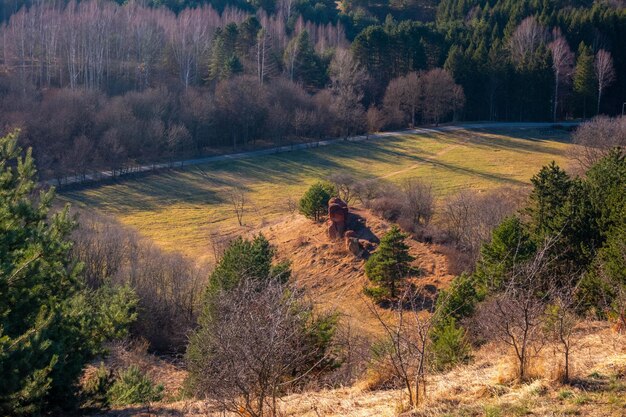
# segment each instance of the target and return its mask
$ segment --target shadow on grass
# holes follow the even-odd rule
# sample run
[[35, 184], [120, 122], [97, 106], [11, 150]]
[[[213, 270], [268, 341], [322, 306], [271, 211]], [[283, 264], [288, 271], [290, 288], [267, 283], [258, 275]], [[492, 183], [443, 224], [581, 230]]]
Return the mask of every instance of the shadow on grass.
[[[424, 140], [426, 145], [435, 141], [451, 145], [460, 143], [469, 136], [468, 145], [488, 149], [504, 149], [534, 153], [561, 155], [560, 151], [544, 145], [549, 142], [568, 142], [566, 132], [531, 129], [525, 130], [488, 129], [479, 131], [435, 132], [429, 134], [405, 135], [355, 143], [351, 142], [335, 144], [331, 146], [235, 160], [218, 161], [177, 170], [163, 171], [146, 177], [121, 179], [114, 183], [86, 186], [80, 190], [61, 192], [62, 197], [86, 206], [105, 206], [115, 211], [134, 210], [161, 210], [169, 204], [184, 203], [203, 205], [215, 205], [229, 202], [225, 190], [232, 187], [240, 187], [249, 191], [253, 183], [280, 185], [297, 185], [310, 178], [325, 178], [334, 172], [342, 170], [348, 171], [358, 178], [372, 178], [378, 174], [374, 169], [377, 164], [393, 165], [402, 160], [432, 165], [449, 171], [511, 185], [523, 185], [524, 182], [505, 176], [440, 161], [436, 157], [437, 152], [427, 146], [419, 147], [419, 141]], [[415, 142], [407, 143], [414, 136]]]

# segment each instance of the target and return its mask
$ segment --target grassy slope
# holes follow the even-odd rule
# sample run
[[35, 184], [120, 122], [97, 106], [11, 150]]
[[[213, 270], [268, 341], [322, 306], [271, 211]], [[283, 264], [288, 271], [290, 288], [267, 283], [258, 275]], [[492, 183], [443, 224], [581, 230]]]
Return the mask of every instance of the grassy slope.
[[327, 147], [232, 161], [216, 162], [182, 171], [171, 171], [145, 178], [126, 180], [118, 184], [104, 185], [77, 191], [63, 193], [62, 197], [79, 206], [95, 208], [115, 216], [125, 224], [135, 227], [142, 233], [167, 249], [182, 251], [192, 256], [209, 257], [210, 233], [230, 234], [241, 232], [227, 196], [227, 191], [235, 185], [242, 185], [247, 189], [248, 208], [244, 218], [248, 230], [278, 219], [287, 209], [287, 198], [297, 200], [307, 186], [335, 171], [348, 171], [361, 178], [383, 177], [396, 183], [410, 177], [418, 177], [432, 183], [437, 195], [442, 196], [466, 188], [482, 190], [500, 186], [515, 186], [528, 183], [531, 176], [543, 165], [553, 160], [564, 163], [568, 137], [565, 132], [552, 130], [492, 130], [485, 131], [462, 131], [408, 135], [356, 143], [339, 144]]

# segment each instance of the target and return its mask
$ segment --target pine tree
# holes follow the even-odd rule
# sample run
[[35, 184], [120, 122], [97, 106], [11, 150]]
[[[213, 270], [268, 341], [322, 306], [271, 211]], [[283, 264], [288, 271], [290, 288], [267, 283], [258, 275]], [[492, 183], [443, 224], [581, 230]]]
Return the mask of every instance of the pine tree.
[[474, 274], [475, 284], [481, 298], [483, 298], [490, 292], [499, 289], [503, 281], [506, 272], [516, 264], [528, 260], [535, 252], [536, 248], [526, 227], [516, 215], [506, 219], [495, 228], [490, 242], [484, 244], [481, 250], [481, 256], [478, 262], [476, 270]]
[[132, 312], [137, 303], [134, 293], [127, 288], [115, 289], [106, 287], [96, 291], [85, 291], [80, 275], [81, 266], [71, 261], [70, 250], [72, 245], [69, 236], [75, 225], [68, 212], [68, 207], [53, 215], [50, 211], [54, 195], [53, 189], [36, 193], [36, 171], [30, 148], [23, 157], [15, 133], [0, 139], [0, 373], [0, 415], [36, 415], [42, 410], [56, 406], [71, 407], [76, 383], [86, 362], [100, 351], [101, 343], [107, 338], [124, 336], [128, 325], [136, 318]]
[[365, 293], [377, 301], [381, 301], [385, 299], [395, 299], [397, 295], [397, 291], [401, 285], [402, 281], [410, 274], [411, 270], [410, 264], [415, 258], [409, 254], [409, 247], [405, 241], [407, 235], [401, 232], [397, 226], [393, 226], [385, 235], [381, 240], [378, 250], [369, 258], [365, 265], [365, 270], [368, 278], [374, 285], [366, 288]]
[[533, 187], [530, 197], [531, 204], [528, 210], [532, 220], [532, 224], [534, 231], [539, 238], [555, 234], [561, 231], [563, 224], [563, 208], [567, 201], [572, 182], [567, 173], [563, 170], [553, 161], [550, 165], [543, 167], [531, 180]]
[[115, 289], [106, 287], [96, 291], [85, 291], [80, 274], [81, 266], [71, 261], [70, 250], [72, 246], [69, 236], [75, 225], [66, 208], [59, 213], [51, 214], [50, 209], [54, 196], [54, 189], [36, 193], [35, 167], [30, 148], [23, 157], [15, 133], [0, 139], [0, 376], [0, 415], [36, 415], [43, 409], [49, 409], [53, 406], [71, 407], [76, 384], [86, 362], [99, 352], [103, 341], [109, 337], [125, 337], [127, 326], [136, 318], [132, 312], [137, 302], [133, 292], [127, 288]]
[[593, 55], [590, 48], [581, 42], [578, 51], [578, 57], [576, 63], [573, 83], [574, 91], [583, 105], [583, 117], [586, 117], [587, 106], [588, 100], [593, 100], [595, 93], [595, 78], [593, 64]]
[[319, 221], [328, 209], [328, 203], [331, 197], [336, 194], [335, 188], [330, 184], [323, 182], [317, 182], [311, 186], [303, 196], [299, 202], [299, 210], [301, 214], [315, 221]]

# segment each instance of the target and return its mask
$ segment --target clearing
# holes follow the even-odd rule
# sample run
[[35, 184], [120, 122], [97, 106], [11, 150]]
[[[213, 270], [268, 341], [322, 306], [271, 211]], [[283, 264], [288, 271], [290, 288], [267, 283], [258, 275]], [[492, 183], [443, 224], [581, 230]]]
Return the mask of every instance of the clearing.
[[[76, 206], [97, 210], [115, 217], [124, 224], [132, 227], [167, 250], [180, 251], [199, 260], [212, 260], [211, 235], [229, 236], [254, 231], [282, 220], [289, 212], [289, 208], [301, 195], [310, 184], [337, 171], [346, 171], [362, 179], [384, 178], [395, 183], [414, 176], [431, 183], [439, 198], [466, 188], [481, 191], [496, 187], [525, 185], [541, 166], [554, 160], [561, 165], [567, 161], [566, 153], [569, 146], [569, 135], [566, 131], [547, 128], [512, 128], [504, 127], [470, 130], [458, 129], [447, 131], [428, 130], [356, 142], [336, 143], [330, 146], [241, 159], [216, 161], [179, 170], [165, 171], [159, 174], [63, 192], [60, 197]], [[244, 227], [239, 226], [228, 193], [235, 187], [243, 187], [247, 201], [243, 218]]]

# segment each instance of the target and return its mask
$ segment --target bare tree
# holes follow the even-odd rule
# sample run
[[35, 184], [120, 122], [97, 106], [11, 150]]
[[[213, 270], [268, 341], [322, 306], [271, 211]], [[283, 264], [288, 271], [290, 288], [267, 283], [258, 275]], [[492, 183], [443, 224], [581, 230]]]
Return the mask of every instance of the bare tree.
[[509, 49], [513, 62], [519, 65], [534, 59], [536, 53], [540, 46], [546, 43], [548, 36], [548, 32], [545, 27], [540, 24], [535, 16], [531, 16], [524, 19], [515, 30], [512, 35], [509, 42]]
[[382, 189], [381, 184], [378, 180], [374, 179], [375, 180], [362, 180], [355, 183], [353, 187], [353, 192], [355, 199], [361, 203], [364, 207], [369, 208], [372, 201], [378, 198], [382, 193]]
[[626, 117], [621, 117], [611, 118], [603, 116], [599, 116], [580, 125], [573, 135], [573, 142], [577, 145], [572, 148], [570, 152], [572, 158], [576, 160], [579, 166], [583, 170], [587, 170], [607, 154], [612, 149], [616, 147], [626, 147]]
[[601, 48], [596, 55], [594, 63], [594, 69], [598, 86], [597, 113], [598, 115], [600, 112], [600, 106], [603, 92], [609, 85], [615, 81], [616, 76], [613, 64], [613, 59], [610, 52], [609, 52]]
[[433, 323], [433, 316], [427, 310], [425, 300], [416, 288], [409, 288], [401, 296], [394, 311], [394, 320], [382, 316], [380, 310], [373, 304], [368, 304], [370, 310], [384, 330], [385, 336], [382, 342], [375, 350], [375, 360], [376, 366], [389, 368], [392, 373], [392, 377], [404, 387], [407, 393], [409, 406], [414, 409], [425, 400], [427, 390], [428, 360], [430, 353], [430, 333]]
[[577, 304], [574, 286], [567, 286], [558, 289], [554, 292], [556, 293], [547, 309], [545, 326], [548, 338], [555, 343], [554, 347], [556, 353], [560, 353], [563, 358], [563, 365], [562, 372], [556, 377], [566, 384], [570, 379], [571, 355], [577, 341], [575, 337], [575, 331], [579, 323], [579, 321], [576, 311]]
[[573, 68], [574, 56], [567, 42], [558, 29], [553, 30], [553, 40], [548, 46], [551, 52], [552, 58], [552, 63], [555, 80], [554, 88], [553, 111], [553, 121], [556, 122], [559, 99], [559, 88], [561, 84], [572, 78]]
[[320, 345], [313, 343], [307, 329], [314, 314], [312, 304], [305, 300], [300, 290], [275, 280], [262, 283], [251, 279], [243, 279], [235, 289], [219, 294], [214, 305], [220, 313], [215, 319], [192, 335], [192, 341], [188, 355], [193, 387], [199, 396], [209, 396], [220, 402], [223, 408], [239, 415], [257, 417], [278, 415], [278, 401], [281, 396], [298, 387], [327, 359], [327, 354]]
[[446, 233], [448, 238], [459, 249], [467, 253], [470, 258], [470, 264], [474, 264], [478, 257], [481, 245], [490, 239], [492, 230], [507, 216], [513, 213], [522, 204], [524, 194], [518, 190], [503, 188], [480, 194], [469, 191], [464, 191], [452, 196], [444, 202], [440, 221], [441, 227]]
[[404, 76], [393, 79], [389, 84], [386, 90], [383, 102], [389, 112], [400, 111], [407, 115], [411, 126], [415, 126], [417, 113], [421, 111], [423, 91], [423, 84], [420, 78], [420, 74], [413, 72]]
[[357, 181], [354, 176], [346, 172], [338, 172], [331, 175], [328, 179], [334, 186], [338, 193], [340, 198], [348, 204], [350, 204], [354, 200], [355, 196], [354, 189]]
[[417, 226], [426, 226], [430, 221], [434, 211], [435, 201], [432, 189], [432, 185], [423, 182], [415, 178], [405, 180], [400, 186], [404, 195], [404, 207], [402, 215], [407, 219], [413, 228]]
[[243, 217], [246, 209], [247, 199], [246, 192], [244, 188], [240, 186], [236, 186], [231, 188], [228, 192], [228, 197], [233, 207], [239, 226], [243, 226]]
[[496, 340], [512, 348], [517, 362], [517, 378], [521, 381], [527, 381], [530, 363], [546, 344], [547, 340], [543, 331], [546, 317], [546, 308], [552, 294], [546, 286], [546, 282], [553, 281], [549, 279], [551, 262], [550, 250], [554, 245], [556, 239], [546, 242], [533, 258], [522, 264], [514, 266], [507, 273], [502, 291], [493, 296], [480, 306], [475, 319], [484, 337], [489, 340]]
[[152, 349], [159, 352], [170, 353], [183, 351], [186, 346], [188, 333], [196, 323], [201, 291], [206, 279], [207, 272], [203, 266], [178, 254], [165, 253], [151, 243], [141, 238], [134, 232], [126, 229], [111, 219], [80, 212], [80, 228], [74, 232], [73, 257], [85, 265], [84, 273], [87, 284], [94, 289], [106, 284], [127, 285], [134, 289], [139, 298], [138, 318], [132, 330], [135, 335], [149, 341]]
[[339, 120], [340, 134], [345, 137], [353, 134], [363, 129], [365, 120], [365, 112], [361, 101], [364, 96], [365, 85], [368, 79], [368, 73], [354, 60], [350, 51], [345, 49], [338, 49], [335, 54], [329, 68], [331, 83], [330, 88], [334, 97], [332, 109], [334, 113]]
[[448, 71], [440, 68], [436, 68], [427, 72], [422, 76], [423, 94], [423, 106], [422, 104], [423, 115], [426, 120], [433, 122], [438, 125], [442, 118], [448, 114], [455, 112], [463, 107], [465, 101], [462, 87], [456, 84]]

